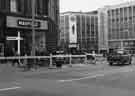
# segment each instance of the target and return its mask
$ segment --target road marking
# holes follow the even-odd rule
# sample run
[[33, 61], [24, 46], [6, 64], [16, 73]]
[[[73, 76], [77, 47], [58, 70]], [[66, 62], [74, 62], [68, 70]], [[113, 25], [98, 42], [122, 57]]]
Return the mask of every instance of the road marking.
[[13, 90], [21, 88], [22, 87], [17, 86], [13, 86], [15, 87], [5, 88], [0, 89], [0, 91], [4, 91]]
[[82, 80], [86, 79], [90, 79], [100, 77], [102, 77], [106, 75], [109, 75], [121, 72], [131, 72], [134, 70], [132, 69], [131, 68], [127, 70], [124, 68], [122, 68], [118, 69], [114, 69], [110, 71], [104, 71], [97, 73], [98, 72], [94, 73], [90, 73], [86, 75], [90, 75], [85, 77], [72, 79], [62, 80], [58, 80], [58, 82], [69, 82]]

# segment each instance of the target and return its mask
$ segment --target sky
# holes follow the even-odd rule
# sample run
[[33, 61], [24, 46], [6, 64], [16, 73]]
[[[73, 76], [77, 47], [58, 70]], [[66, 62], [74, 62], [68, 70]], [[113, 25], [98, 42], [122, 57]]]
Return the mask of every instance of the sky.
[[95, 10], [98, 8], [100, 8], [106, 5], [113, 5], [129, 1], [134, 1], [132, 0], [60, 0], [60, 12], [73, 11], [80, 11], [85, 12]]

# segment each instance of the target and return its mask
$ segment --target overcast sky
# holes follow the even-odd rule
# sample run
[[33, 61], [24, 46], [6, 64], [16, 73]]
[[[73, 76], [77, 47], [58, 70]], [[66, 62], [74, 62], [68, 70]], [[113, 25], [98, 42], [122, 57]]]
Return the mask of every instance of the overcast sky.
[[96, 9], [104, 6], [105, 5], [112, 5], [117, 4], [128, 1], [134, 1], [132, 0], [60, 0], [60, 10], [61, 12], [70, 11], [85, 11], [83, 12], [88, 11], [96, 10]]

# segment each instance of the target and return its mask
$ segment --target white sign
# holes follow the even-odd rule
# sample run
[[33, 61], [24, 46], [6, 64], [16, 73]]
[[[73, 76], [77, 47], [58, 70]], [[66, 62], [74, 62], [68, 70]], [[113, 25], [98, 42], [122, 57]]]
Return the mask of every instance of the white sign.
[[77, 43], [77, 28], [76, 24], [77, 26], [76, 17], [75, 15], [72, 15], [68, 18], [70, 18], [69, 21], [69, 42], [72, 43]]
[[9, 37], [9, 36], [5, 39], [8, 40], [20, 40], [18, 39], [23, 40], [22, 38], [14, 37]]
[[[30, 23], [32, 22], [32, 19], [19, 17], [7, 16], [7, 20], [6, 21], [7, 27], [14, 28], [20, 28], [27, 29], [31, 29], [32, 27]], [[45, 20], [43, 20], [35, 19], [35, 26], [34, 24], [35, 28], [35, 29], [39, 29], [46, 30], [48, 29], [48, 22]], [[21, 25], [23, 26], [20, 26]]]

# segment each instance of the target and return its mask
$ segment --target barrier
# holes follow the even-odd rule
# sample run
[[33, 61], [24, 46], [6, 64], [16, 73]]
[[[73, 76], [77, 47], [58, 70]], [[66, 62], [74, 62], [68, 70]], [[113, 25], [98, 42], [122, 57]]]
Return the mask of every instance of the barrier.
[[[38, 61], [35, 63], [39, 62], [37, 63], [42, 62], [46, 61], [50, 63], [46, 65], [50, 66], [48, 67], [52, 67], [54, 63], [54, 58], [60, 57], [61, 58], [66, 58], [65, 62], [67, 59], [68, 61], [66, 62], [70, 62], [67, 64], [72, 65], [73, 63], [73, 59], [75, 62], [76, 59], [74, 58], [80, 58], [80, 61], [82, 60], [85, 65], [86, 63], [87, 65], [87, 54], [85, 55], [72, 55], [68, 54], [62, 55], [54, 55], [50, 54], [50, 56], [19, 56], [5, 57], [0, 57], [0, 61], [3, 60], [12, 60], [10, 61], [17, 59], [23, 61], [24, 63], [27, 62], [28, 62], [28, 63], [33, 61], [34, 60]], [[102, 55], [96, 55], [100, 57]], [[78, 63], [82, 63], [83, 62], [78, 62]]]

